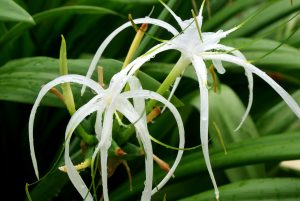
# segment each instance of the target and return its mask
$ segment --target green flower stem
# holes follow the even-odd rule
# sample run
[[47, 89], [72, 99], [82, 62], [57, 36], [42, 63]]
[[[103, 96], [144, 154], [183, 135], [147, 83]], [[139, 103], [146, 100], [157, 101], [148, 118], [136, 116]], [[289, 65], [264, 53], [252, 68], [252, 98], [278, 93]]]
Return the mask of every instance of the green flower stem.
[[[167, 91], [174, 82], [177, 77], [181, 76], [181, 75], [189, 64], [191, 62], [183, 56], [182, 55], [175, 65], [164, 81], [157, 90], [156, 92], [162, 95]], [[133, 134], [134, 134], [135, 130], [133, 125], [130, 125], [129, 127], [118, 136], [117, 142], [120, 146], [121, 145], [127, 142]], [[148, 114], [157, 103], [158, 102], [154, 100], [150, 100], [147, 104], [146, 108], [147, 114]]]
[[[160, 95], [164, 95], [166, 91], [168, 91], [170, 87], [174, 82], [177, 77], [181, 76], [181, 75], [189, 64], [191, 62], [183, 56], [182, 55], [171, 71], [163, 82], [157, 90], [156, 92], [160, 94]], [[152, 109], [155, 105], [156, 105], [157, 101], [152, 100], [150, 101], [149, 101], [146, 108], [148, 114]]]
[[98, 143], [98, 142], [97, 138], [93, 135], [90, 134], [86, 132], [84, 128], [80, 125], [78, 125], [78, 127], [76, 129], [76, 133], [81, 137], [83, 141], [89, 145], [94, 145]]

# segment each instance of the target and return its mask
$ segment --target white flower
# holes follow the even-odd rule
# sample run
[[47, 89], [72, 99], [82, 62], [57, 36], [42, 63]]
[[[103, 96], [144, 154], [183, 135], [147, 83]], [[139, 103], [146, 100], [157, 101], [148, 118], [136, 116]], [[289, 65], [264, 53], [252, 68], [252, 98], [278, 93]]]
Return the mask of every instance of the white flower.
[[[160, 95], [154, 92], [143, 90], [137, 78], [132, 76], [128, 72], [123, 70], [113, 76], [108, 88], [104, 89], [97, 83], [90, 79], [80, 75], [67, 75], [61, 76], [46, 84], [41, 90], [34, 104], [30, 115], [29, 126], [29, 136], [32, 162], [35, 170], [36, 176], [39, 177], [37, 163], [35, 155], [33, 137], [33, 130], [35, 114], [42, 98], [52, 87], [64, 83], [69, 82], [81, 84], [92, 89], [97, 94], [90, 101], [78, 109], [71, 118], [67, 126], [65, 133], [65, 152], [64, 156], [66, 169], [72, 183], [83, 198], [88, 201], [92, 201], [93, 198], [86, 185], [75, 168], [70, 158], [69, 146], [72, 135], [77, 126], [89, 115], [94, 112], [97, 112], [96, 118], [95, 129], [96, 136], [99, 141], [92, 157], [92, 165], [100, 150], [102, 177], [103, 195], [105, 201], [109, 201], [107, 183], [107, 166], [108, 150], [111, 145], [112, 139], [112, 125], [115, 112], [119, 112], [125, 117], [134, 125], [138, 139], [142, 142], [145, 155], [145, 165], [146, 177], [145, 186], [141, 199], [146, 201], [151, 199], [151, 195], [156, 192], [157, 188], [161, 188], [171, 177], [180, 161], [183, 153], [184, 143], [184, 129], [182, 120], [178, 111], [172, 104]], [[153, 166], [153, 152], [146, 121], [145, 106], [145, 99], [154, 99], [166, 105], [173, 114], [178, 126], [179, 132], [179, 150], [174, 163], [170, 170], [154, 190], [152, 190]], [[121, 92], [127, 82], [130, 87], [130, 91]], [[132, 99], [133, 103], [129, 100]]]
[[[175, 76], [177, 77], [171, 94], [173, 94], [180, 80], [180, 76], [188, 65], [192, 63], [199, 82], [200, 94], [200, 135], [205, 162], [215, 190], [215, 195], [216, 199], [219, 199], [219, 194], [216, 182], [212, 170], [209, 157], [208, 144], [208, 127], [209, 109], [207, 79], [207, 69], [204, 61], [211, 60], [218, 73], [223, 74], [225, 70], [222, 64], [222, 61], [230, 62], [238, 65], [244, 68], [249, 84], [249, 102], [245, 113], [240, 123], [237, 127], [238, 130], [248, 115], [252, 104], [253, 94], [253, 80], [252, 73], [256, 74], [268, 83], [283, 99], [296, 115], [300, 118], [300, 109], [298, 105], [290, 95], [280, 86], [264, 72], [248, 62], [241, 52], [232, 47], [225, 46], [219, 43], [221, 39], [226, 37], [230, 33], [239, 28], [240, 27], [235, 27], [227, 31], [220, 30], [216, 32], [201, 32], [203, 3], [200, 9], [198, 16], [184, 21], [179, 17], [168, 7], [163, 3], [162, 3], [174, 17], [181, 29], [180, 31], [176, 31], [172, 26], [165, 22], [157, 21], [149, 17], [141, 19], [133, 20], [136, 24], [145, 23], [154, 24], [165, 28], [171, 32], [174, 36], [172, 39], [163, 42], [155, 46], [143, 55], [139, 57], [127, 66], [126, 68], [133, 72], [140, 68], [143, 64], [152, 58], [157, 54], [161, 52], [173, 49], [181, 52], [181, 57], [166, 79], [169, 81]], [[102, 53], [111, 40], [120, 32], [125, 28], [131, 26], [129, 22], [116, 29], [101, 45], [90, 66], [87, 76], [90, 77], [95, 68], [97, 63], [100, 58]], [[163, 93], [166, 91], [159, 91]]]

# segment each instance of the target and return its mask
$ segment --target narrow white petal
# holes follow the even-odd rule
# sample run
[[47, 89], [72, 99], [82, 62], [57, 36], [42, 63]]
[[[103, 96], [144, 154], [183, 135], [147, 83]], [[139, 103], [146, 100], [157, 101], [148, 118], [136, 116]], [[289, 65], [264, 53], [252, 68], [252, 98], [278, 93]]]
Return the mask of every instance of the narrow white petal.
[[247, 78], [248, 82], [249, 93], [248, 104], [245, 112], [239, 124], [235, 130], [233, 131], [236, 131], [240, 129], [240, 127], [241, 127], [248, 116], [251, 108], [252, 107], [253, 99], [253, 86], [254, 84], [252, 72], [245, 68], [245, 74]]
[[36, 157], [35, 154], [34, 146], [33, 133], [34, 122], [36, 111], [42, 99], [49, 90], [55, 86], [63, 83], [70, 82], [81, 84], [85, 85], [89, 87], [99, 94], [101, 94], [103, 91], [97, 82], [94, 81], [83, 76], [77, 75], [65, 75], [57, 78], [44, 85], [38, 95], [37, 99], [36, 99], [31, 111], [29, 121], [29, 138], [30, 152], [33, 165], [36, 176], [39, 180], [39, 175]]
[[128, 80], [130, 76], [134, 74], [143, 64], [153, 58], [158, 54], [165, 51], [173, 49], [175, 49], [174, 46], [166, 43], [162, 43], [153, 47], [144, 54], [137, 58], [129, 64], [127, 66], [124, 70], [126, 71], [130, 71], [128, 73], [128, 77], [125, 79]]
[[[127, 22], [119, 27], [110, 34], [102, 43], [96, 52], [89, 67], [88, 71], [86, 75], [89, 79], [92, 75], [92, 74], [94, 71], [100, 58], [101, 58], [102, 54], [106, 48], [112, 40], [114, 38], [121, 32], [125, 29], [132, 26], [131, 22]], [[174, 36], [178, 34], [178, 31], [171, 25], [161, 20], [155, 19], [148, 17], [144, 18], [135, 19], [133, 20], [135, 24], [140, 24], [144, 23], [156, 25], [166, 29], [167, 30], [173, 34]], [[84, 85], [81, 91], [81, 94], [83, 94], [85, 90], [85, 86]]]
[[97, 105], [101, 104], [100, 97], [96, 96], [74, 113], [74, 114], [71, 118], [67, 126], [65, 134], [65, 154], [64, 156], [67, 173], [70, 179], [74, 186], [80, 194], [85, 200], [92, 201], [93, 201], [93, 198], [84, 182], [75, 168], [74, 165], [71, 160], [69, 150], [69, 146], [72, 135], [77, 126], [82, 122], [85, 117], [89, 115], [93, 112], [97, 110]]
[[300, 117], [300, 110], [299, 106], [295, 100], [279, 85], [270, 77], [264, 72], [253, 65], [244, 60], [237, 57], [225, 54], [217, 54], [213, 55], [203, 55], [202, 58], [205, 59], [217, 59], [229, 62], [234, 63], [248, 69], [248, 70], [257, 75], [267, 82], [283, 99], [291, 109], [296, 115], [299, 119]]
[[214, 66], [219, 74], [224, 74], [226, 72], [223, 66], [221, 61], [219, 60], [212, 60], [212, 62]]
[[[156, 54], [169, 50], [174, 48], [174, 46], [169, 44], [163, 43], [161, 43], [151, 48], [149, 51], [137, 58], [126, 66], [125, 68], [111, 78], [116, 80], [115, 83], [114, 90], [111, 92], [115, 94], [113, 98], [113, 99], [121, 93], [121, 91], [130, 78], [143, 64], [156, 56]], [[128, 74], [125, 76], [123, 75]]]
[[203, 10], [205, 2], [205, 1], [206, 0], [202, 1], [202, 3], [200, 7], [198, 16], [202, 16], [203, 14]]
[[97, 139], [100, 141], [101, 137], [102, 129], [102, 117], [105, 107], [105, 106], [103, 103], [101, 108], [101, 105], [100, 107], [97, 111], [95, 125], [95, 131]]
[[[205, 86], [207, 83], [207, 70], [206, 66], [204, 62], [200, 57], [194, 56], [192, 59], [192, 63], [194, 67], [198, 80], [199, 83], [201, 81]], [[201, 76], [201, 77], [198, 76], [202, 75]]]
[[198, 80], [199, 84], [200, 94], [200, 135], [203, 153], [205, 162], [210, 176], [215, 190], [215, 194], [217, 201], [219, 198], [219, 193], [215, 178], [212, 169], [210, 161], [208, 146], [208, 125], [209, 111], [208, 90], [206, 85], [207, 73], [206, 67], [204, 62], [201, 58], [194, 57], [192, 61]]
[[108, 153], [108, 149], [105, 148], [107, 147], [101, 147], [100, 150], [101, 150], [100, 153], [101, 172], [102, 184], [103, 191], [103, 195], [104, 201], [109, 201], [108, 191], [108, 187], [107, 180], [108, 179], [107, 172], [107, 167]]
[[149, 139], [149, 134], [146, 121], [142, 120], [141, 120], [139, 115], [129, 101], [125, 99], [120, 100], [118, 110], [120, 112], [133, 124], [136, 130], [136, 132], [143, 145], [144, 150], [145, 154], [145, 167], [146, 175], [145, 186], [144, 191], [143, 191], [141, 200], [146, 201], [150, 201], [151, 199], [152, 182], [153, 178], [153, 154], [151, 142], [150, 137]]
[[[146, 122], [146, 118], [145, 103], [145, 99], [143, 98], [139, 98], [133, 97], [133, 104], [135, 109], [145, 122]], [[140, 81], [135, 76], [131, 76], [128, 82], [130, 87], [130, 90], [138, 90], [142, 89], [142, 87]]]
[[[253, 86], [254, 84], [252, 72], [245, 68], [245, 74], [247, 78], [248, 82], [249, 96], [247, 107], [245, 112], [239, 124], [235, 130], [236, 131], [240, 129], [240, 128], [243, 124], [249, 114], [250, 110], [252, 106], [253, 100]], [[245, 56], [238, 50], [234, 49], [234, 48], [219, 44], [217, 46], [216, 44], [216, 49], [221, 50], [229, 51], [234, 55], [243, 60], [246, 60]]]
[[[139, 90], [137, 91], [133, 91], [125, 92], [120, 95], [124, 97], [124, 98], [128, 98], [137, 97], [153, 99], [158, 101], [166, 105], [173, 115], [176, 121], [178, 127], [179, 135], [179, 144], [178, 148], [182, 149], [184, 148], [185, 140], [184, 126], [180, 115], [178, 111], [174, 105], [168, 101], [162, 96], [154, 92], [146, 90]], [[163, 187], [174, 174], [175, 171], [182, 157], [183, 151], [184, 150], [179, 150], [177, 154], [176, 158], [171, 168], [167, 174], [157, 186], [152, 190], [152, 194], [156, 193], [157, 191]]]
[[[167, 100], [170, 101], [174, 94], [177, 88], [178, 87], [181, 80], [182, 76], [180, 76], [176, 78], [174, 84], [173, 83], [172, 89]], [[165, 105], [161, 111], [162, 114], [164, 111], [165, 111], [166, 107]]]
[[95, 149], [95, 150], [92, 157], [92, 164], [94, 164], [95, 159], [100, 149], [101, 172], [102, 182], [102, 184], [104, 201], [109, 201], [108, 192], [107, 178], [108, 180], [107, 173], [107, 164], [108, 150], [111, 145], [112, 137], [113, 115], [114, 111], [115, 113], [114, 106], [111, 106], [107, 108], [105, 113], [104, 116], [102, 133], [100, 135], [100, 141]]

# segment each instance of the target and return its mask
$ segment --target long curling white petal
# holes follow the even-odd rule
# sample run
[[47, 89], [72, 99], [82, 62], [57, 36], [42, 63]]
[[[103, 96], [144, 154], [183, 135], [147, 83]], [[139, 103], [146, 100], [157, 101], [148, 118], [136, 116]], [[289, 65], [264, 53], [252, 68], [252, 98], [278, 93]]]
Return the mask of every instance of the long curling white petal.
[[250, 110], [252, 106], [253, 100], [253, 86], [254, 84], [252, 72], [247, 69], [245, 69], [245, 74], [247, 78], [248, 82], [249, 96], [248, 100], [248, 104], [245, 112], [239, 124], [235, 130], [233, 131], [235, 131], [239, 130], [241, 126], [242, 126], [249, 114]]
[[[235, 131], [239, 130], [248, 116], [250, 112], [251, 106], [252, 108], [253, 98], [253, 84], [254, 86], [253, 76], [251, 72], [246, 67], [245, 69], [245, 74], [247, 78], [248, 82], [249, 95], [247, 107], [245, 112], [239, 124], [235, 130], [233, 131]], [[238, 50], [234, 49], [234, 48], [219, 44], [214, 47], [218, 50], [223, 50], [231, 52], [234, 55], [243, 60], [246, 60], [245, 56]]]
[[[129, 101], [123, 98], [123, 99], [120, 98], [119, 106], [117, 110], [123, 114], [134, 126], [139, 139], [140, 139], [143, 145], [144, 150], [145, 154], [145, 168], [146, 174], [145, 187], [143, 191], [141, 200], [146, 201], [150, 201], [151, 199], [152, 182], [153, 178], [153, 153], [152, 148], [151, 141], [149, 137], [149, 133], [147, 127], [147, 122], [144, 120], [140, 119], [140, 115], [136, 112], [134, 108]], [[136, 98], [138, 97], [133, 97]]]
[[163, 43], [156, 45], [149, 50], [144, 54], [137, 58], [129, 64], [128, 64], [124, 70], [126, 72], [127, 70], [128, 74], [126, 80], [128, 80], [130, 76], [131, 76], [146, 62], [153, 58], [158, 54], [165, 51], [169, 50], [174, 49], [174, 46], [169, 44]]
[[[145, 122], [146, 122], [146, 118], [145, 103], [145, 99], [143, 98], [139, 98], [133, 97], [133, 104], [135, 109]], [[131, 76], [128, 81], [130, 88], [130, 90], [141, 90], [142, 88], [140, 81], [134, 76]]]
[[226, 71], [223, 66], [221, 61], [217, 60], [212, 60], [212, 62], [214, 66], [219, 74], [224, 74]]
[[253, 65], [242, 59], [238, 58], [238, 57], [225, 54], [212, 54], [208, 55], [203, 55], [202, 58], [205, 59], [217, 59], [237, 64], [238, 65], [248, 69], [248, 70], [257, 75], [267, 82], [282, 98], [296, 115], [299, 119], [300, 117], [300, 110], [299, 106], [295, 100], [278, 84], [270, 77], [264, 72]]
[[107, 171], [107, 167], [108, 153], [108, 149], [107, 151], [106, 147], [101, 147], [100, 150], [101, 150], [100, 153], [101, 172], [102, 184], [103, 191], [103, 195], [104, 201], [109, 201], [108, 193], [108, 189], [107, 178], [108, 180]]
[[[112, 40], [114, 38], [121, 32], [125, 29], [132, 26], [131, 22], [127, 22], [119, 27], [110, 34], [102, 43], [96, 52], [89, 67], [88, 71], [86, 75], [89, 79], [92, 75], [92, 73], [93, 73], [102, 54], [108, 45]], [[140, 18], [136, 19], [133, 20], [135, 24], [139, 24], [146, 23], [156, 25], [166, 29], [167, 31], [171, 32], [174, 36], [178, 34], [178, 31], [171, 25], [161, 20], [155, 19], [148, 17], [144, 18]], [[85, 90], [85, 86], [84, 85], [81, 91], [81, 94], [83, 94]]]
[[208, 90], [206, 85], [207, 73], [206, 66], [204, 62], [201, 58], [195, 57], [193, 57], [192, 62], [198, 79], [200, 92], [200, 135], [202, 147], [203, 154], [206, 165], [211, 179], [215, 190], [215, 196], [218, 201], [219, 199], [219, 193], [215, 178], [212, 169], [209, 155], [208, 144], [208, 125], [209, 111]]
[[107, 172], [107, 168], [108, 150], [111, 145], [112, 137], [112, 126], [113, 120], [114, 106], [110, 105], [106, 110], [105, 115], [104, 113], [103, 127], [100, 141], [95, 149], [95, 150], [92, 157], [92, 164], [94, 164], [95, 159], [100, 149], [100, 151], [101, 175], [102, 181], [103, 195], [104, 201], [108, 201], [109, 200], [108, 191], [107, 178], [108, 180]]
[[88, 86], [89, 87], [95, 91], [96, 93], [101, 94], [103, 91], [97, 82], [94, 81], [83, 76], [77, 75], [65, 75], [57, 78], [44, 85], [40, 91], [37, 98], [36, 99], [31, 111], [29, 119], [29, 129], [28, 127], [29, 134], [29, 138], [30, 152], [33, 165], [36, 176], [39, 180], [39, 175], [37, 162], [35, 154], [34, 144], [33, 133], [34, 122], [36, 111], [42, 99], [49, 90], [55, 86], [63, 83], [70, 82], [76, 83]]
[[[180, 76], [176, 78], [174, 83], [172, 87], [172, 89], [167, 100], [170, 101], [173, 96], [174, 95], [177, 88], [178, 87], [181, 80], [182, 76]], [[165, 110], [166, 108], [166, 107], [165, 105], [161, 111], [162, 114]]]
[[103, 103], [102, 107], [100, 107], [97, 111], [95, 125], [95, 131], [97, 139], [100, 141], [101, 137], [102, 129], [102, 116], [105, 108]]
[[71, 118], [67, 126], [65, 134], [65, 155], [64, 153], [65, 162], [67, 173], [70, 179], [74, 186], [83, 198], [88, 201], [93, 201], [93, 198], [84, 182], [75, 168], [75, 167], [71, 160], [69, 150], [69, 146], [72, 135], [77, 126], [82, 122], [85, 117], [89, 115], [93, 112], [97, 110], [97, 105], [99, 105], [100, 96], [96, 96], [74, 113], [74, 114]]
[[164, 97], [154, 92], [146, 90], [136, 90], [138, 91], [134, 91], [124, 92], [121, 96], [125, 97], [123, 98], [128, 98], [137, 97], [153, 99], [158, 101], [164, 104], [170, 110], [174, 117], [176, 121], [178, 127], [179, 135], [179, 144], [178, 146], [180, 150], [178, 152], [175, 160], [172, 166], [167, 174], [162, 180], [152, 191], [152, 195], [154, 194], [160, 189], [167, 183], [174, 173], [181, 159], [183, 154], [183, 150], [185, 143], [185, 135], [183, 122], [179, 113], [175, 106], [164, 98]]

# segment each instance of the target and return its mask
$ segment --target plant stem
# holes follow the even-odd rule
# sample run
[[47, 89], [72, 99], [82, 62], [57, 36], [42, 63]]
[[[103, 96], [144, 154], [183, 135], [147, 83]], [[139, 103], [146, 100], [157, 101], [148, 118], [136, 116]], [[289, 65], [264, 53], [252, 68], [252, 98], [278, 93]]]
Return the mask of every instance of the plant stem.
[[[190, 62], [185, 56], [181, 56], [171, 71], [163, 82], [157, 90], [156, 92], [162, 95], [167, 91], [174, 82], [177, 77], [181, 76], [181, 75], [189, 64]], [[128, 141], [129, 139], [133, 134], [135, 130], [134, 131], [134, 126], [131, 125], [130, 127], [123, 132], [122, 133], [119, 137], [117, 142], [121, 145]], [[153, 100], [150, 100], [147, 104], [146, 108], [147, 114], [152, 110], [155, 105], [156, 105], [157, 101]]]
[[[186, 57], [182, 56], [181, 56], [171, 71], [160, 86], [157, 90], [156, 92], [161, 95], [164, 95], [166, 91], [168, 91], [170, 87], [174, 82], [177, 77], [181, 76], [181, 75], [189, 64], [190, 62]], [[150, 112], [157, 102], [158, 101], [152, 100], [147, 104], [146, 110], [147, 108], [147, 113]]]

